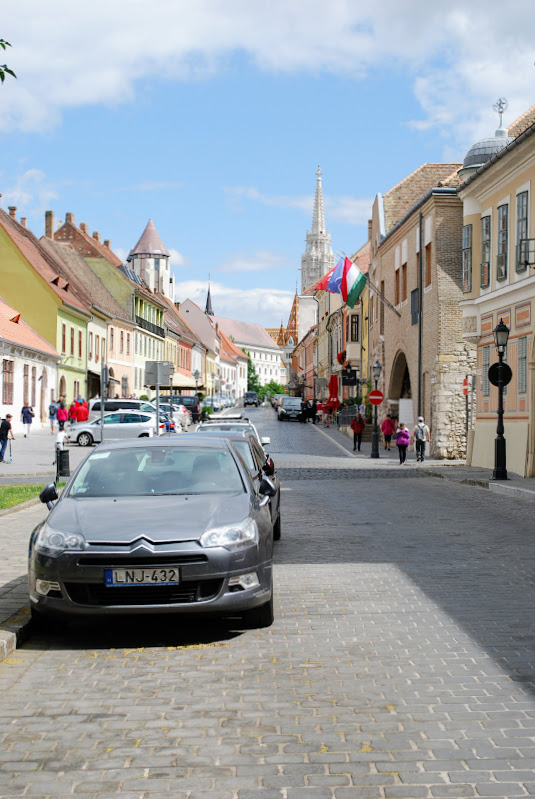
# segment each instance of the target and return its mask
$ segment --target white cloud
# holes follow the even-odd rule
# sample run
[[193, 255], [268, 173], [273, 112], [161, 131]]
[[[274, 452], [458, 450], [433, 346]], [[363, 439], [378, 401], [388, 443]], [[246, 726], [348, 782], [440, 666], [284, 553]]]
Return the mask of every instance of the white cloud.
[[283, 256], [271, 252], [266, 250], [259, 250], [250, 255], [243, 253], [237, 253], [216, 270], [219, 272], [229, 273], [244, 272], [258, 272], [271, 271], [275, 269], [279, 269], [287, 265], [287, 259]]
[[2, 205], [5, 209], [11, 206], [16, 206], [22, 214], [32, 220], [36, 220], [44, 215], [45, 210], [49, 209], [52, 200], [57, 199], [58, 195], [55, 189], [51, 187], [50, 182], [43, 171], [36, 169], [31, 169], [13, 178], [2, 188]]
[[[267, 327], [279, 327], [282, 319], [285, 324], [289, 316], [294, 295], [293, 292], [273, 288], [239, 289], [227, 286], [222, 283], [211, 281], [211, 294], [214, 311], [217, 315], [263, 325]], [[201, 308], [205, 307], [207, 288], [206, 281], [190, 280], [176, 283], [175, 296], [179, 302], [189, 298], [198, 304]]]
[[59, 0], [25, 0], [23, 14], [18, 3], [4, 4], [1, 34], [14, 44], [4, 57], [17, 74], [17, 80], [9, 79], [2, 87], [1, 129], [43, 130], [57, 124], [64, 109], [103, 103], [112, 106], [135, 99], [138, 80], [156, 77], [183, 81], [209, 77], [226, 68], [235, 52], [245, 53], [259, 68], [274, 72], [305, 72], [315, 75], [327, 72], [360, 80], [376, 67], [407, 76], [422, 107], [423, 117], [414, 124], [433, 128], [466, 145], [480, 134], [487, 134], [492, 113], [488, 107], [502, 94], [511, 102], [508, 117], [511, 121], [531, 104], [533, 96], [533, 30], [535, 23], [535, 6], [531, 0], [517, 0], [510, 13], [504, 13], [503, 3], [496, 0], [451, 0], [447, 3], [430, 3], [426, 0], [379, 0], [373, 4], [342, 0], [272, 0], [268, 3], [233, 0], [152, 0], [149, 8], [144, 0], [94, 0], [90, 5]]

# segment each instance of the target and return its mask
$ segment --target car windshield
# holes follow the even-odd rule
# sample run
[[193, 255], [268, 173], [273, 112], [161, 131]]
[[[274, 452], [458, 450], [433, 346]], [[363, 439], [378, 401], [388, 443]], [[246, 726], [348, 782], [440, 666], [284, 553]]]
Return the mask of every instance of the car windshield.
[[284, 397], [283, 402], [282, 400], [283, 407], [299, 407], [300, 409], [302, 401], [300, 397]]
[[243, 493], [245, 489], [235, 461], [227, 450], [201, 447], [184, 447], [149, 446], [145, 447], [125, 448], [100, 451], [96, 450], [83, 464], [68, 492], [68, 496], [75, 498], [117, 496], [141, 496], [171, 494], [224, 494]]

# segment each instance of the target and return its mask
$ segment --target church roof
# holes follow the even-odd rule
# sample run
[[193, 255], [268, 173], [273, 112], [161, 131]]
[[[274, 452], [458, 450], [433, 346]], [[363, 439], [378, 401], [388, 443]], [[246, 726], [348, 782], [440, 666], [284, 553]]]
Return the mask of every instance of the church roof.
[[137, 244], [131, 250], [127, 259], [129, 261], [137, 257], [170, 257], [170, 254], [164, 245], [151, 218], [149, 220]]

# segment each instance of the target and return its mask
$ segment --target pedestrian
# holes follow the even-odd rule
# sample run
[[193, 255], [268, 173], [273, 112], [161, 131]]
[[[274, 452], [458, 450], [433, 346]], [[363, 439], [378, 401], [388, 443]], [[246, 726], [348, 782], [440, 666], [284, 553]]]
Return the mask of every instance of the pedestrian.
[[362, 434], [365, 428], [365, 423], [364, 419], [358, 410], [351, 422], [350, 426], [353, 431], [353, 452], [358, 448], [358, 452], [361, 450]]
[[5, 419], [0, 422], [0, 463], [4, 462], [4, 455], [6, 450], [8, 438], [9, 437], [13, 440], [15, 440], [13, 433], [11, 422], [12, 418], [12, 414], [6, 414]]
[[78, 422], [84, 422], [88, 420], [89, 414], [89, 407], [87, 401], [83, 400], [78, 404], [77, 411], [77, 418]]
[[306, 403], [303, 398], [301, 402], [301, 407], [300, 420], [301, 424], [306, 422], [307, 414], [307, 407]]
[[76, 410], [77, 404], [75, 400], [73, 400], [69, 407], [68, 412], [68, 419], [71, 425], [75, 423], [77, 420]]
[[51, 429], [52, 436], [55, 432], [55, 429], [57, 421], [57, 413], [58, 405], [53, 399], [49, 405], [48, 412], [48, 416]]
[[423, 462], [425, 457], [426, 443], [430, 441], [430, 433], [429, 428], [425, 423], [423, 416], [419, 416], [416, 424], [412, 432], [411, 440], [415, 442], [416, 456], [416, 460]]
[[64, 429], [65, 423], [68, 417], [68, 411], [62, 398], [60, 398], [60, 402], [57, 411], [57, 416], [59, 431], [63, 431]]
[[21, 421], [25, 430], [24, 437], [28, 437], [30, 436], [32, 421], [33, 423], [34, 412], [32, 407], [28, 401], [26, 401], [23, 406], [21, 410]]
[[312, 408], [311, 415], [314, 426], [318, 420], [318, 404], [316, 399], [314, 397], [312, 404]]
[[329, 402], [323, 404], [323, 417], [324, 427], [330, 427], [331, 420], [332, 416], [332, 406], [329, 400]]
[[396, 444], [398, 448], [400, 461], [400, 465], [404, 465], [406, 461], [407, 448], [410, 442], [410, 435], [406, 425], [401, 421], [398, 428], [396, 432]]
[[383, 434], [384, 438], [385, 445], [384, 449], [390, 451], [391, 447], [391, 440], [396, 431], [393, 420], [391, 414], [387, 414], [381, 425], [381, 430]]

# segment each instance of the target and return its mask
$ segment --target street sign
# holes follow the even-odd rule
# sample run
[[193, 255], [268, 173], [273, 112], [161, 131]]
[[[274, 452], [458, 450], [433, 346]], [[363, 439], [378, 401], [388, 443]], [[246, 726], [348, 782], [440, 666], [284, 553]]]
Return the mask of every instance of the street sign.
[[145, 370], [144, 385], [149, 386], [161, 385], [170, 386], [174, 368], [172, 362], [160, 361], [145, 361]]
[[469, 391], [468, 379], [465, 377], [463, 380], [463, 385], [462, 392], [464, 396], [467, 396]]
[[369, 402], [373, 405], [379, 405], [384, 401], [384, 396], [382, 392], [378, 390], [373, 390], [369, 392], [368, 397]]
[[351, 369], [351, 367], [347, 367], [342, 370], [342, 386], [356, 386], [358, 383], [357, 373], [356, 369]]
[[503, 386], [507, 386], [512, 378], [512, 371], [510, 366], [506, 363], [495, 363], [491, 365], [488, 371], [488, 376], [489, 380], [494, 386], [498, 386], [501, 381]]

